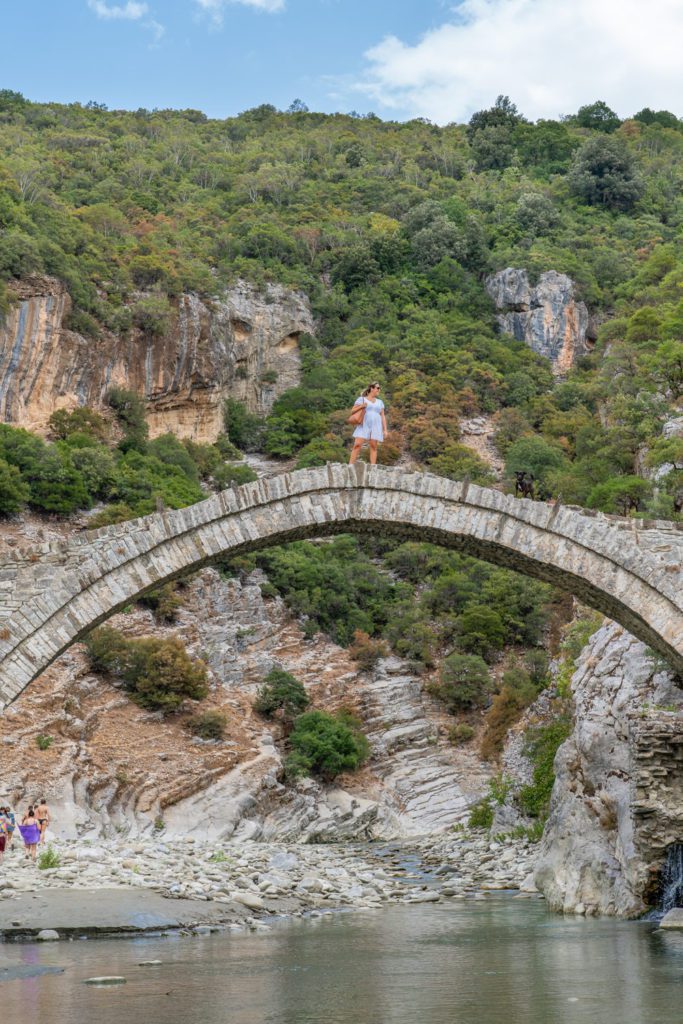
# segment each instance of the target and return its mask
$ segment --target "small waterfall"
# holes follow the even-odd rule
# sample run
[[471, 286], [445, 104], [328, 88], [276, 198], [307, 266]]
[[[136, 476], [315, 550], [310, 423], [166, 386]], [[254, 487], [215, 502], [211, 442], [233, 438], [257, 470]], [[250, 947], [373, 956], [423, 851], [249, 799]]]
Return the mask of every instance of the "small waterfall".
[[667, 851], [667, 856], [661, 872], [661, 910], [665, 913], [674, 908], [683, 907], [683, 843], [671, 844]]

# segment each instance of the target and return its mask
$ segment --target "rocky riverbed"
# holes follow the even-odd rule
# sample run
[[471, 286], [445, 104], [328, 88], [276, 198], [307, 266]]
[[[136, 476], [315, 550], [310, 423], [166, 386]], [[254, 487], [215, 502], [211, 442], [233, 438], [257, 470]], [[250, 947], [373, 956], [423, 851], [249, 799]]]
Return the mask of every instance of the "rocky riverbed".
[[[115, 930], [119, 918], [103, 904], [88, 926], [76, 914], [82, 894], [118, 891], [123, 902], [140, 890], [168, 899], [169, 915], [173, 918], [173, 900], [183, 901], [184, 917], [177, 925], [193, 923], [188, 900], [197, 906], [196, 921], [258, 929], [266, 926], [267, 918], [276, 915], [298, 916], [340, 909], [373, 909], [389, 903], [423, 903], [455, 898], [485, 899], [488, 891], [523, 888], [532, 869], [535, 849], [526, 839], [500, 838], [493, 842], [487, 833], [472, 831], [423, 838], [409, 843], [334, 844], [297, 846], [269, 843], [203, 843], [190, 837], [167, 844], [160, 837], [131, 842], [107, 840], [97, 844], [61, 840], [51, 846], [60, 859], [59, 866], [43, 870], [28, 860], [17, 846], [6, 855], [0, 878], [0, 929], [7, 938], [33, 934], [41, 928], [62, 929], [65, 935], [81, 929], [93, 934]], [[120, 930], [142, 931], [159, 924], [140, 914]], [[42, 903], [40, 918], [26, 912], [26, 896], [31, 894]], [[51, 891], [60, 914], [59, 920], [49, 921]], [[73, 892], [72, 924], [63, 895], [67, 889]]]

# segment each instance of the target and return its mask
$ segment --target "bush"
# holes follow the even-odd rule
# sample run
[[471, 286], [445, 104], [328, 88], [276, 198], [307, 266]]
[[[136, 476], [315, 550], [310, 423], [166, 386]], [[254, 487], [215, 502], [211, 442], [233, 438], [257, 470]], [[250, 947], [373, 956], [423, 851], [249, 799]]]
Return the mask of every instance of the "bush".
[[108, 439], [110, 431], [110, 425], [97, 411], [84, 406], [70, 412], [65, 409], [58, 410], [52, 414], [49, 420], [49, 427], [51, 435], [58, 440], [64, 440], [76, 433], [88, 435], [93, 441], [104, 442]]
[[217, 489], [221, 490], [232, 485], [239, 486], [243, 484], [252, 482], [258, 478], [256, 473], [247, 463], [229, 464], [223, 463], [215, 469], [212, 475], [213, 482]]
[[156, 620], [160, 623], [175, 623], [178, 609], [182, 606], [182, 601], [178, 593], [176, 583], [168, 582], [139, 598], [139, 603], [153, 611]]
[[148, 435], [148, 428], [145, 416], [145, 407], [143, 399], [135, 393], [126, 389], [116, 387], [109, 390], [106, 396], [106, 400], [115, 413], [118, 422], [123, 432], [123, 437], [118, 447], [123, 451], [135, 450], [141, 452], [145, 452]]
[[629, 211], [644, 192], [644, 184], [636, 169], [634, 159], [623, 140], [601, 134], [587, 140], [575, 155], [568, 179], [570, 190], [589, 205], [605, 207], [612, 210]]
[[224, 410], [224, 422], [227, 438], [241, 451], [253, 451], [259, 449], [262, 443], [265, 429], [265, 423], [260, 417], [249, 412], [243, 403], [229, 398], [225, 403]]
[[54, 869], [59, 867], [61, 863], [61, 858], [57, 851], [54, 850], [52, 844], [48, 844], [47, 849], [40, 852], [37, 858], [37, 867], [42, 870]]
[[287, 774], [315, 774], [328, 782], [343, 771], [356, 771], [369, 755], [369, 745], [366, 738], [360, 731], [360, 723], [346, 712], [333, 715], [320, 711], [310, 711], [297, 717], [289, 740], [292, 752], [286, 763]]
[[167, 713], [177, 710], [186, 698], [200, 700], [207, 696], [208, 690], [207, 672], [203, 662], [191, 659], [181, 641], [176, 638], [164, 639], [145, 638], [128, 642], [128, 649], [121, 674], [125, 686], [134, 701], [145, 709]]
[[470, 742], [475, 734], [475, 728], [465, 723], [460, 723], [449, 728], [448, 733], [448, 740], [454, 745], [461, 745]]
[[439, 684], [433, 688], [433, 692], [444, 702], [451, 713], [455, 713], [482, 705], [486, 700], [490, 691], [491, 679], [487, 666], [482, 658], [474, 655], [451, 654], [441, 664]]
[[468, 824], [470, 828], [478, 828], [489, 829], [492, 827], [494, 815], [494, 809], [489, 798], [484, 798], [471, 806], [469, 811]]
[[310, 701], [305, 689], [301, 682], [288, 672], [278, 668], [273, 668], [265, 678], [264, 683], [258, 692], [253, 708], [259, 713], [269, 718], [279, 711], [284, 719], [292, 719], [309, 705]]
[[459, 647], [465, 652], [478, 655], [488, 660], [503, 647], [506, 637], [506, 631], [500, 615], [495, 611], [483, 605], [470, 605], [458, 618], [457, 622], [458, 640]]
[[146, 709], [166, 713], [177, 710], [186, 698], [201, 700], [207, 695], [208, 688], [206, 668], [203, 662], [191, 659], [181, 641], [176, 638], [163, 639], [147, 638], [128, 640], [112, 627], [100, 627], [90, 633], [86, 639], [86, 648], [93, 670], [114, 674], [122, 679], [125, 687], [135, 702]]
[[36, 738], [36, 744], [39, 750], [43, 751], [48, 750], [51, 746], [53, 742], [53, 737], [49, 735], [45, 734], [39, 734]]
[[545, 819], [548, 814], [551, 794], [555, 778], [554, 761], [558, 749], [571, 733], [572, 723], [569, 715], [563, 715], [549, 725], [528, 730], [524, 752], [533, 762], [533, 782], [521, 788], [517, 798], [520, 808], [531, 817]]
[[354, 639], [349, 649], [349, 653], [360, 669], [367, 672], [372, 671], [380, 659], [386, 657], [388, 653], [387, 645], [382, 641], [374, 639], [362, 630], [355, 630]]
[[190, 718], [186, 724], [191, 733], [205, 740], [223, 740], [227, 723], [227, 717], [224, 713], [217, 710], [208, 710]]
[[21, 510], [28, 500], [30, 495], [30, 489], [28, 485], [22, 478], [20, 471], [14, 466], [7, 463], [4, 459], [0, 459], [0, 515], [6, 516], [15, 514]]

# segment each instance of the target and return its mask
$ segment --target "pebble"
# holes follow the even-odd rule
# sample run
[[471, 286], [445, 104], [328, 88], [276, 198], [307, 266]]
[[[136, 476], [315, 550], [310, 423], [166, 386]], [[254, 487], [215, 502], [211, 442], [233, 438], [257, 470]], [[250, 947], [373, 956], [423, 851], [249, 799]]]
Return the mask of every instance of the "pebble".
[[84, 979], [83, 983], [91, 985], [106, 985], [125, 984], [127, 980], [124, 976], [97, 976], [88, 979]]
[[165, 896], [226, 905], [226, 919], [242, 930], [240, 912], [231, 914], [230, 907], [239, 904], [255, 917], [246, 926], [252, 928], [268, 913], [278, 912], [278, 901], [285, 900], [284, 912], [292, 917], [342, 907], [372, 909], [388, 903], [431, 903], [446, 899], [484, 898], [484, 893], [508, 889], [533, 891], [534, 847], [525, 839], [499, 838], [494, 841], [485, 831], [471, 830], [445, 833], [384, 844], [356, 846], [352, 844], [297, 845], [293, 848], [281, 843], [215, 843], [195, 839], [164, 845], [157, 838], [79, 840], [53, 840], [62, 863], [59, 872], [40, 871], [15, 851], [5, 858], [3, 884], [13, 892], [40, 893], [52, 887], [90, 889], [121, 887], [153, 890]]
[[57, 941], [61, 938], [59, 934], [56, 930], [50, 929], [42, 929], [37, 933], [36, 940], [41, 942], [50, 941]]

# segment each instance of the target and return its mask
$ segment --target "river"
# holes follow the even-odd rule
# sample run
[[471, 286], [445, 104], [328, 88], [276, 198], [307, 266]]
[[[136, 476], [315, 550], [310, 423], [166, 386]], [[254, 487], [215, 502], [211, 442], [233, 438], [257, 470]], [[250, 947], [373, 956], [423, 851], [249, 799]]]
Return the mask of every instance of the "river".
[[[541, 902], [499, 895], [485, 901], [390, 907], [382, 911], [331, 914], [315, 919], [276, 923], [270, 932], [61, 942], [46, 944], [3, 944], [0, 949], [2, 1020], [68, 1024], [322, 1024], [585, 1024], [681, 1024], [683, 999], [683, 933], [661, 932], [652, 923], [551, 916]], [[123, 975], [127, 984], [94, 988], [83, 981], [97, 975]], [[18, 978], [13, 974], [58, 968], [63, 972]], [[158, 966], [139, 966], [140, 960], [161, 960]]]

